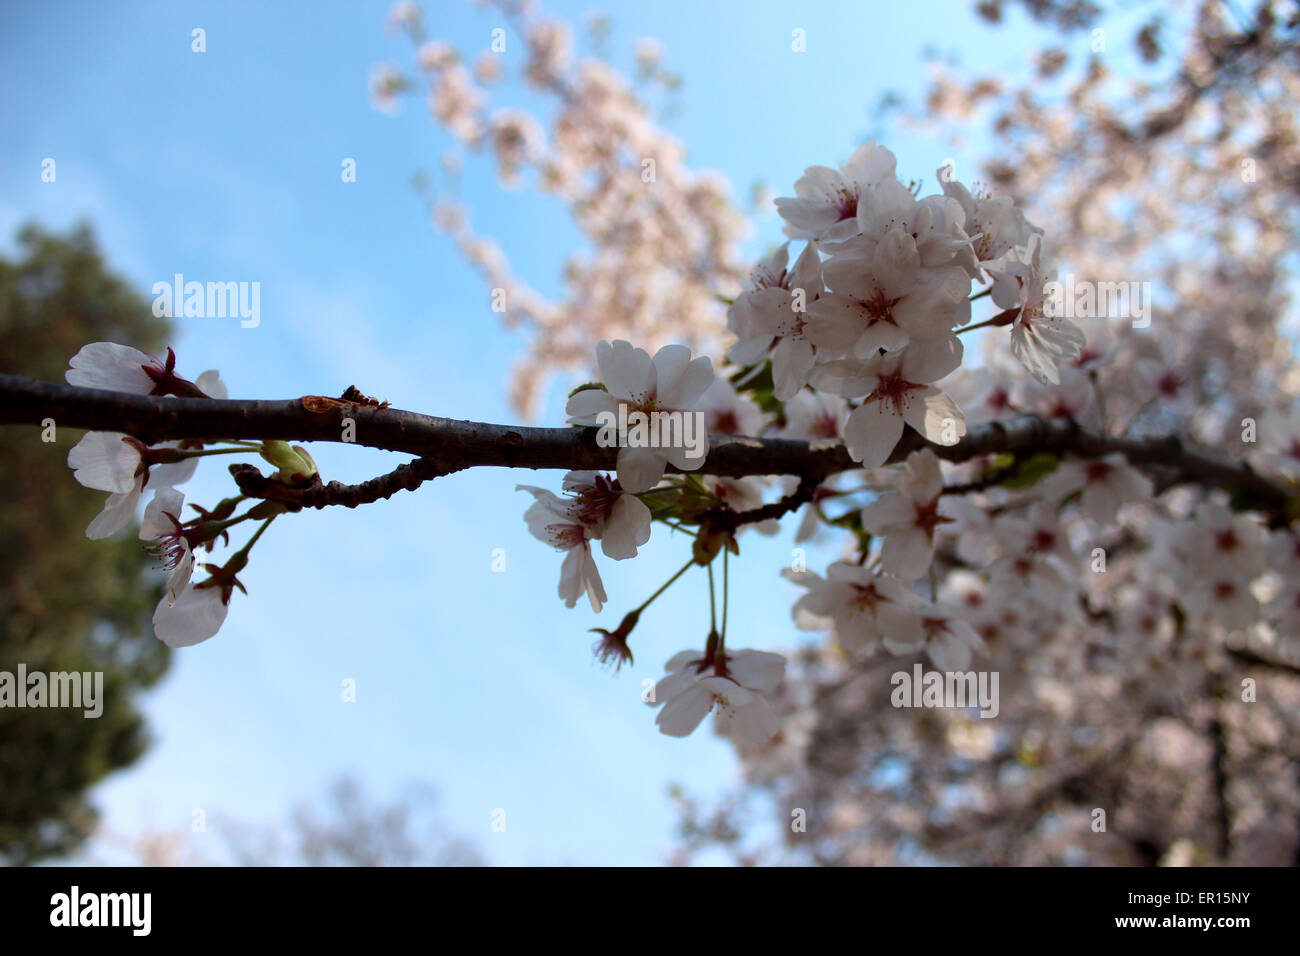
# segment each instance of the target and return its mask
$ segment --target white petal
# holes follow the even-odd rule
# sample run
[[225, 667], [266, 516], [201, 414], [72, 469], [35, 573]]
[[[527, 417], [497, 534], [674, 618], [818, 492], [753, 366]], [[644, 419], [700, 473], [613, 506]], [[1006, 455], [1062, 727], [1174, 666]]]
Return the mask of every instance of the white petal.
[[228, 606], [223, 602], [220, 589], [215, 587], [196, 588], [188, 587], [182, 591], [173, 604], [169, 605], [166, 595], [160, 602], [153, 616], [156, 636], [170, 647], [192, 646], [208, 639], [217, 633], [227, 616]]
[[879, 467], [886, 462], [901, 438], [903, 430], [903, 419], [896, 414], [894, 408], [879, 400], [868, 400], [851, 413], [844, 427], [844, 440], [852, 458], [869, 468]]
[[597, 359], [602, 382], [611, 394], [617, 397], [629, 397], [635, 400], [641, 400], [654, 394], [657, 378], [654, 364], [646, 351], [635, 347], [625, 340], [617, 340], [611, 344], [603, 341], [597, 345]]
[[65, 373], [66, 382], [75, 386], [103, 389], [141, 394], [149, 394], [155, 386], [153, 381], [143, 370], [143, 366], [160, 366], [156, 359], [136, 349], [115, 343], [98, 342], [86, 345], [69, 360], [70, 369]]
[[138, 484], [128, 492], [109, 495], [100, 514], [95, 517], [86, 528], [86, 536], [93, 540], [107, 538], [121, 530], [133, 518], [141, 493]]
[[768, 702], [760, 696], [737, 708], [732, 716], [726, 717], [721, 711], [717, 717], [725, 732], [743, 747], [759, 747], [771, 740], [780, 729], [780, 720]]
[[655, 718], [661, 732], [669, 736], [682, 737], [689, 736], [709, 712], [713, 704], [713, 693], [706, 687], [697, 683], [685, 691], [671, 698]]
[[784, 677], [787, 662], [784, 656], [774, 653], [749, 650], [741, 650], [729, 656], [727, 667], [734, 678], [743, 686], [757, 691], [772, 692]]
[[933, 558], [933, 541], [921, 529], [913, 528], [908, 530], [893, 533], [887, 536], [882, 547], [882, 569], [905, 580], [913, 580], [922, 576], [928, 571]]
[[681, 345], [668, 345], [657, 351], [654, 362], [658, 370], [657, 398], [663, 406], [672, 409], [688, 409], [693, 407], [713, 383], [715, 377], [711, 361], [707, 356], [700, 356], [686, 363], [683, 358], [689, 359], [690, 351]]
[[636, 556], [638, 548], [649, 540], [651, 533], [651, 511], [643, 502], [632, 494], [621, 494], [614, 503], [601, 535], [602, 552], [611, 559], [622, 560]]
[[900, 369], [905, 380], [919, 384], [929, 384], [937, 381], [952, 373], [961, 365], [964, 350], [961, 340], [954, 334], [941, 339], [912, 342], [903, 352]]
[[224, 400], [228, 398], [228, 390], [225, 384], [221, 379], [218, 371], [214, 369], [203, 372], [198, 378], [195, 383], [203, 392], [211, 398]]
[[616, 417], [620, 401], [603, 389], [589, 388], [578, 391], [567, 400], [565, 411], [569, 424], [586, 425], [590, 426], [599, 424], [598, 416], [604, 413], [613, 413]]
[[803, 388], [815, 363], [815, 354], [811, 345], [806, 342], [792, 339], [785, 339], [777, 346], [773, 354], [773, 366], [774, 394], [779, 401], [787, 401]]
[[957, 444], [966, 431], [964, 415], [958, 406], [947, 395], [932, 387], [911, 392], [904, 405], [903, 416], [907, 423], [933, 443], [948, 446]]
[[622, 488], [627, 492], [634, 494], [650, 490], [662, 479], [667, 458], [663, 449], [623, 447], [619, 450], [617, 460], [617, 473]]
[[890, 492], [867, 504], [860, 513], [861, 519], [864, 529], [873, 535], [884, 535], [895, 529], [902, 529], [910, 526], [915, 515], [915, 507], [911, 497], [900, 492]]
[[116, 493], [126, 493], [136, 484], [135, 474], [141, 462], [139, 451], [132, 445], [124, 441], [125, 436], [119, 433], [103, 432], [89, 432], [70, 450], [67, 459], [77, 481], [88, 488]]
[[163, 488], [155, 493], [145, 511], [139, 534], [140, 539], [146, 541], [156, 539], [171, 533], [175, 527], [167, 515], [175, 516], [179, 521], [182, 512], [184, 497], [182, 493], [172, 488]]

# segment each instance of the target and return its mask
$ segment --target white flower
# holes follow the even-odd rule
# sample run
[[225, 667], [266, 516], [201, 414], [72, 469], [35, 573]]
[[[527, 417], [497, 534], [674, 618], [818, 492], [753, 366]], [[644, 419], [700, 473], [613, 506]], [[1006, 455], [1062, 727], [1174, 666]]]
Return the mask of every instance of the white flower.
[[1010, 198], [1004, 197], [991, 197], [984, 194], [972, 195], [963, 184], [944, 176], [941, 169], [939, 177], [945, 195], [956, 201], [964, 212], [964, 227], [971, 240], [971, 258], [962, 257], [962, 262], [975, 280], [981, 277], [980, 265], [984, 265], [992, 272], [1016, 247], [1027, 245], [1032, 235], [1041, 231], [1029, 224]]
[[798, 627], [807, 630], [823, 630], [832, 625], [839, 645], [847, 652], [863, 652], [873, 649], [892, 613], [897, 610], [911, 607], [916, 601], [914, 594], [899, 581], [847, 562], [835, 562], [828, 567], [825, 580], [810, 570], [796, 572], [787, 568], [781, 572], [785, 578], [809, 590], [795, 602], [792, 613]]
[[1007, 515], [999, 517], [993, 525], [993, 534], [1003, 554], [989, 569], [991, 586], [999, 593], [1021, 595], [1022, 602], [1040, 608], [1050, 607], [1061, 592], [1074, 589], [1070, 583], [1076, 564], [1076, 559], [1070, 547], [1066, 530], [1061, 525], [1055, 507], [1043, 501], [1030, 508], [1025, 516]]
[[775, 200], [778, 212], [786, 222], [785, 233], [793, 239], [843, 239], [857, 232], [858, 201], [864, 190], [883, 181], [893, 181], [896, 168], [896, 159], [889, 150], [872, 142], [857, 148], [849, 162], [838, 171], [824, 166], [810, 166], [795, 184], [796, 198], [781, 197]]
[[839, 396], [804, 389], [800, 391], [785, 404], [784, 412], [786, 423], [781, 432], [782, 437], [813, 441], [839, 438], [848, 414], [847, 402]]
[[961, 411], [947, 395], [930, 385], [954, 371], [961, 364], [962, 344], [955, 336], [932, 342], [916, 342], [900, 350], [875, 357], [864, 363], [846, 360], [829, 363], [814, 370], [813, 383], [817, 388], [835, 392], [847, 398], [865, 396], [863, 403], [851, 413], [844, 429], [844, 438], [851, 457], [867, 467], [878, 467], [886, 462], [903, 434], [904, 421], [933, 443], [944, 445], [955, 445], [966, 432], [965, 421]]
[[70, 385], [139, 394], [150, 394], [158, 383], [145, 369], [149, 369], [160, 377], [166, 370], [161, 360], [131, 347], [109, 342], [96, 342], [84, 346], [69, 361], [70, 368], [64, 375]]
[[1058, 502], [1077, 492], [1081, 492], [1080, 505], [1083, 513], [1096, 522], [1102, 524], [1113, 524], [1122, 505], [1150, 500], [1153, 489], [1151, 480], [1128, 464], [1123, 454], [1113, 453], [1097, 459], [1087, 460], [1074, 459], [1063, 462], [1042, 482], [1041, 492], [1043, 499]]
[[[879, 349], [895, 350], [911, 340], [943, 338], [951, 334], [952, 329], [969, 321], [970, 279], [960, 267], [927, 267], [910, 227], [893, 221], [880, 235], [865, 232], [844, 242], [823, 266], [823, 277], [829, 292], [809, 308], [819, 346], [829, 349], [842, 342], [858, 358], [869, 358]], [[913, 202], [909, 193], [902, 191], [908, 202]]]
[[1034, 505], [1021, 517], [1013, 513], [999, 518], [994, 526], [994, 534], [1005, 558], [1026, 555], [1054, 561], [1067, 568], [1072, 568], [1075, 562], [1075, 556], [1070, 546], [1067, 531], [1062, 525], [1055, 507], [1045, 501]]
[[[713, 382], [714, 374], [710, 360], [705, 355], [692, 360], [690, 350], [680, 345], [666, 345], [651, 358], [647, 352], [623, 340], [613, 342], [601, 341], [596, 348], [597, 362], [604, 389], [582, 389], [569, 398], [566, 408], [569, 424], [588, 426], [600, 425], [605, 414], [617, 418], [620, 406], [626, 407], [629, 417], [633, 411], [689, 414]], [[622, 489], [633, 494], [646, 491], [658, 484], [668, 463], [684, 471], [694, 471], [702, 465], [707, 455], [707, 435], [702, 435], [702, 448], [692, 449], [677, 441], [655, 447], [631, 447], [620, 434], [617, 470]]]
[[[69, 451], [68, 462], [78, 482], [89, 488], [111, 492], [100, 514], [91, 521], [85, 532], [88, 538], [95, 540], [107, 538], [123, 528], [132, 518], [146, 483], [153, 489], [169, 488], [190, 479], [197, 467], [197, 459], [191, 458], [175, 463], [146, 466], [142, 453], [144, 445], [119, 433], [89, 432]], [[169, 442], [154, 448], [176, 448], [177, 442]]]
[[590, 529], [591, 537], [600, 539], [603, 553], [612, 559], [620, 560], [636, 557], [637, 549], [649, 540], [651, 533], [651, 511], [636, 495], [624, 493], [618, 481], [611, 481], [607, 476], [591, 471], [576, 471], [567, 473], [561, 486], [572, 499], [568, 504], [568, 513]]
[[386, 30], [390, 33], [405, 29], [418, 29], [421, 19], [421, 10], [417, 4], [408, 0], [400, 0], [390, 8], [385, 21]]
[[935, 531], [939, 525], [954, 520], [940, 512], [939, 505], [943, 481], [938, 459], [930, 449], [924, 449], [908, 456], [900, 483], [900, 490], [888, 493], [867, 505], [861, 512], [861, 519], [865, 530], [874, 535], [884, 535], [880, 565], [884, 571], [903, 579], [914, 579], [926, 573], [933, 559]]
[[1019, 390], [1018, 403], [1027, 410], [1031, 409], [1046, 417], [1073, 419], [1079, 422], [1094, 402], [1096, 392], [1088, 376], [1070, 367], [1064, 367], [1059, 374], [1059, 382], [1052, 384], [1045, 384], [1036, 380], [1024, 382]]
[[165, 595], [156, 608], [153, 619], [156, 636], [171, 648], [190, 646], [205, 641], [217, 633], [227, 616], [229, 595], [219, 584], [208, 585], [206, 581], [199, 585], [186, 585], [174, 600]]
[[525, 513], [525, 520], [533, 536], [567, 553], [561, 569], [559, 593], [571, 609], [585, 592], [595, 612], [599, 612], [607, 597], [591, 551], [590, 540], [601, 539], [603, 553], [616, 560], [633, 558], [650, 537], [651, 514], [648, 507], [633, 495], [624, 493], [617, 482], [593, 471], [566, 473], [562, 486], [569, 497], [562, 498], [542, 488], [517, 484], [516, 489], [529, 491], [536, 500]]
[[594, 611], [598, 613], [607, 599], [600, 576], [592, 555], [589, 540], [594, 536], [592, 528], [574, 515], [572, 511], [573, 502], [562, 499], [547, 490], [530, 486], [519, 485], [516, 489], [529, 491], [537, 499], [525, 513], [525, 519], [531, 533], [539, 539], [566, 553], [562, 566], [558, 592], [567, 607], [572, 608], [585, 592]]
[[1019, 310], [1011, 329], [1011, 352], [1037, 380], [1045, 384], [1059, 384], [1060, 378], [1056, 363], [1078, 359], [1086, 340], [1083, 331], [1063, 316], [1054, 315], [1055, 305], [1047, 294], [1047, 284], [1056, 278], [1054, 272], [1045, 272], [1040, 266], [1040, 245], [1036, 236], [1030, 244], [1030, 262], [1015, 263], [994, 283], [992, 297], [996, 303], [1005, 309], [1015, 308]]
[[194, 551], [182, 527], [181, 515], [184, 499], [183, 493], [171, 488], [161, 488], [155, 495], [145, 510], [139, 534], [141, 540], [154, 542], [154, 549], [165, 561], [164, 567], [171, 572], [168, 579], [166, 596], [169, 606], [173, 605], [184, 588], [189, 585], [195, 561]]
[[1245, 584], [1265, 570], [1265, 533], [1258, 521], [1245, 515], [1237, 514], [1215, 501], [1207, 499], [1198, 506], [1191, 521], [1182, 522], [1173, 532], [1172, 549], [1190, 570], [1192, 579], [1188, 590], [1205, 591], [1198, 581], [1228, 580]]
[[1300, 470], [1300, 407], [1288, 410], [1266, 411], [1259, 417], [1260, 457], [1272, 468], [1292, 476]]
[[705, 414], [706, 429], [708, 434], [755, 436], [762, 431], [765, 419], [761, 410], [754, 402], [739, 393], [726, 378], [717, 378], [701, 398], [700, 408]]
[[677, 654], [665, 664], [668, 675], [656, 683], [652, 705], [664, 707], [655, 718], [660, 731], [668, 736], [683, 737], [689, 735], [711, 711], [716, 708], [721, 731], [745, 746], [763, 745], [779, 731], [779, 720], [765, 696], [775, 690], [784, 676], [786, 661], [781, 655], [749, 650], [719, 655], [716, 660], [709, 660], [688, 649]]
[[822, 292], [821, 263], [815, 244], [809, 242], [790, 273], [785, 270], [789, 244], [781, 247], [754, 272], [751, 289], [739, 294], [729, 311], [729, 325], [739, 340], [728, 353], [732, 362], [751, 366], [771, 354], [774, 394], [783, 402], [803, 387], [816, 359], [816, 348], [823, 343], [808, 321], [813, 303]]
[[165, 361], [131, 347], [109, 342], [98, 342], [85, 345], [69, 361], [70, 368], [65, 374], [66, 382], [75, 386], [141, 394], [226, 398], [228, 393], [216, 370], [205, 371], [194, 384], [175, 374], [175, 352], [169, 348]]
[[1229, 629], [1248, 629], [1258, 621], [1260, 616], [1260, 604], [1240, 575], [1227, 568], [1219, 568], [1217, 573], [1207, 572], [1205, 576], [1193, 582], [1180, 593], [1178, 600], [1186, 615], [1194, 621], [1214, 620]]
[[947, 603], [920, 603], [904, 613], [891, 613], [887, 633], [883, 639], [884, 645], [894, 654], [907, 654], [923, 649], [930, 660], [939, 670], [947, 672], [965, 671], [970, 663], [972, 649], [987, 654], [987, 647], [972, 627], [961, 618], [959, 609]]

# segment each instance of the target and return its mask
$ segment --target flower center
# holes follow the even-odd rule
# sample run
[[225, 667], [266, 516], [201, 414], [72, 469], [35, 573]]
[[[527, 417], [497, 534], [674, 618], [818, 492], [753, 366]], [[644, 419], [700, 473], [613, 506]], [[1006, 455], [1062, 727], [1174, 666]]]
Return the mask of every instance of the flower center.
[[902, 376], [901, 371], [897, 371], [880, 377], [872, 394], [868, 396], [868, 400], [876, 399], [891, 404], [897, 413], [901, 415], [902, 406], [906, 401], [911, 390], [918, 389], [924, 386], [906, 381]]
[[937, 497], [928, 503], [915, 505], [914, 525], [925, 533], [931, 540], [938, 525], [945, 523], [950, 523], [956, 520], [942, 515], [938, 512], [939, 500]]

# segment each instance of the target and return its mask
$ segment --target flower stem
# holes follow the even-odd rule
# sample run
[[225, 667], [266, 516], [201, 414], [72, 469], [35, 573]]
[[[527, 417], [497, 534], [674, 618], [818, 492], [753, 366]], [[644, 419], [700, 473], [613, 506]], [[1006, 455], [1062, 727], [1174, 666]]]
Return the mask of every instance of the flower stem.
[[235, 553], [236, 555], [246, 557], [253, 546], [264, 532], [275, 519], [276, 515], [269, 516], [239, 551]]
[[241, 447], [223, 448], [215, 448], [196, 451], [190, 451], [183, 449], [179, 450], [182, 457], [187, 458], [194, 458], [225, 454], [241, 454], [246, 453], [249, 447], [260, 447], [256, 445], [241, 445]]
[[982, 328], [998, 325], [1005, 325], [1005, 322], [1000, 321], [998, 317], [994, 318], [957, 329], [955, 333], [959, 335], [964, 333]]
[[690, 568], [695, 563], [693, 558], [692, 558], [644, 602], [639, 607], [635, 609], [635, 613], [639, 614]]
[[716, 631], [715, 588], [711, 562], [707, 567], [710, 596], [710, 633]]
[[725, 649], [729, 601], [729, 549], [723, 548], [723, 587], [724, 595], [723, 599], [722, 624], [718, 646], [720, 653]]

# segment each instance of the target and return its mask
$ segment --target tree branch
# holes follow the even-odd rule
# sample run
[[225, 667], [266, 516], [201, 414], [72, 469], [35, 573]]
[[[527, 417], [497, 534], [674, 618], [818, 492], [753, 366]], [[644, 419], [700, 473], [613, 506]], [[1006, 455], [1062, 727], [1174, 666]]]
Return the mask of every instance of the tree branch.
[[[425, 460], [408, 471], [380, 477], [355, 493], [357, 504], [418, 484], [415, 478], [486, 466], [540, 469], [613, 470], [618, 449], [596, 444], [596, 429], [519, 427], [455, 420], [317, 396], [281, 401], [225, 400], [149, 396], [75, 387], [0, 374], [0, 424], [41, 425], [47, 418], [64, 427], [123, 432], [148, 443], [179, 439], [267, 439], [343, 442], [345, 420], [353, 421], [355, 444], [416, 455]], [[1132, 465], [1165, 473], [1163, 484], [1196, 483], [1245, 494], [1263, 510], [1282, 515], [1293, 492], [1283, 483], [1257, 473], [1247, 465], [1186, 448], [1178, 438], [1123, 438], [1086, 431], [1072, 421], [1028, 416], [974, 428], [955, 446], [932, 446], [915, 432], [907, 430], [890, 460], [895, 461], [924, 446], [951, 463], [998, 453], [1046, 452], [1092, 458], [1115, 452], [1124, 454]], [[812, 441], [718, 435], [710, 437], [710, 451], [700, 472], [722, 477], [789, 474], [815, 481], [858, 467], [839, 440]], [[303, 505], [344, 504], [354, 495], [346, 485], [305, 494]]]

